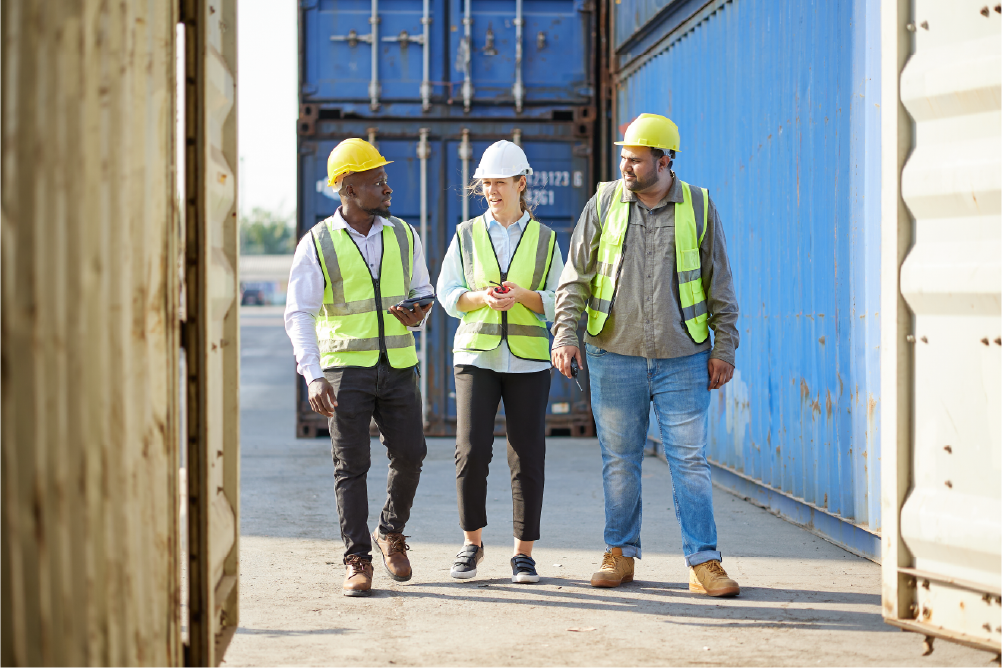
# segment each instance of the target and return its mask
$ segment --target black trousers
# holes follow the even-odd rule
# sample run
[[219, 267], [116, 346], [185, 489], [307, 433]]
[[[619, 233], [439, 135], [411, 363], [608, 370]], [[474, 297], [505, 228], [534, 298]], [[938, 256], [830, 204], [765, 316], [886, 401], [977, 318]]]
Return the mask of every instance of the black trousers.
[[486, 505], [488, 469], [492, 458], [494, 424], [500, 401], [504, 401], [507, 429], [507, 457], [511, 475], [514, 538], [527, 541], [538, 541], [544, 484], [545, 438], [545, 417], [550, 385], [550, 370], [531, 373], [500, 373], [469, 365], [457, 365], [455, 369], [457, 411], [457, 445], [455, 454], [460, 525], [464, 531], [474, 531], [487, 526]]
[[341, 531], [345, 546], [345, 555], [369, 556], [371, 549], [371, 539], [367, 523], [369, 510], [366, 478], [370, 467], [370, 419], [374, 420], [380, 432], [380, 440], [386, 448], [389, 461], [387, 496], [379, 521], [379, 529], [384, 533], [402, 533], [409, 516], [427, 449], [423, 432], [422, 405], [416, 366], [396, 370], [381, 356], [378, 364], [370, 368], [351, 367], [326, 370], [324, 375], [332, 385], [338, 405], [329, 421], [334, 466], [335, 488]]

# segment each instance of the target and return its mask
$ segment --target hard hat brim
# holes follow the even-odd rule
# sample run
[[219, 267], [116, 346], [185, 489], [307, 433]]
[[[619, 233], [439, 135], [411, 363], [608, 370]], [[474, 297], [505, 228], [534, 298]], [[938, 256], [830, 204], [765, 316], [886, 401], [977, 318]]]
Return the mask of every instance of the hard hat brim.
[[502, 178], [526, 176], [533, 174], [533, 170], [529, 168], [522, 170], [515, 174], [486, 173], [481, 172], [479, 168], [475, 172], [473, 178], [477, 179], [490, 178]]
[[328, 186], [335, 187], [337, 180], [346, 175], [350, 174], [361, 173], [375, 169], [392, 163], [395, 161], [390, 161], [383, 159], [383, 161], [371, 166], [363, 165], [364, 169], [347, 169], [333, 176], [329, 176], [328, 182]]
[[665, 151], [672, 150], [676, 152], [680, 152], [679, 149], [663, 146], [652, 145], [633, 142], [620, 141], [618, 142], [614, 142], [614, 145], [621, 146], [634, 146], [660, 149]]

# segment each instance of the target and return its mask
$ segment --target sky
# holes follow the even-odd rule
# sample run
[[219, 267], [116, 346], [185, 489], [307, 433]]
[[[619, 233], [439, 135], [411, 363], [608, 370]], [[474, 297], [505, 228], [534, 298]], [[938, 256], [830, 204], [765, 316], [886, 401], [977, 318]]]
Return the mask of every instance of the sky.
[[297, 84], [298, 80], [298, 54], [297, 0], [241, 0], [238, 7], [238, 68], [237, 85], [240, 203], [241, 215], [257, 207], [262, 207], [294, 218], [296, 203], [296, 123], [298, 116]]

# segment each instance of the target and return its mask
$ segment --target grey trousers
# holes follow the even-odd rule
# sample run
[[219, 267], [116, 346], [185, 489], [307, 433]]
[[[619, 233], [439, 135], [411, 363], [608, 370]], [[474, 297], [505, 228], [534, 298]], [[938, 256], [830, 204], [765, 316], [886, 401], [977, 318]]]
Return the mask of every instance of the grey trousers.
[[350, 367], [325, 370], [324, 375], [332, 385], [338, 405], [329, 421], [334, 466], [335, 488], [341, 531], [345, 546], [345, 555], [370, 556], [371, 540], [367, 523], [369, 510], [366, 478], [371, 464], [369, 426], [371, 417], [379, 429], [381, 442], [386, 448], [389, 464], [387, 483], [387, 498], [381, 513], [378, 526], [382, 533], [402, 533], [409, 516], [427, 449], [424, 435], [417, 367], [394, 369], [381, 357], [379, 363], [371, 368]]

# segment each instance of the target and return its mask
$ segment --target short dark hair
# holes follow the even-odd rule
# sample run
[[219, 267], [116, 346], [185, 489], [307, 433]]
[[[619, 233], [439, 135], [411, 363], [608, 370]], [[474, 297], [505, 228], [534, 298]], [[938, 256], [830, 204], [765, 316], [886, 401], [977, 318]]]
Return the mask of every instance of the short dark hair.
[[[651, 148], [653, 160], [657, 161], [665, 155], [665, 150], [658, 148]], [[675, 150], [669, 150], [668, 154], [671, 160], [674, 160], [675, 156]]]

